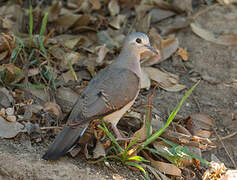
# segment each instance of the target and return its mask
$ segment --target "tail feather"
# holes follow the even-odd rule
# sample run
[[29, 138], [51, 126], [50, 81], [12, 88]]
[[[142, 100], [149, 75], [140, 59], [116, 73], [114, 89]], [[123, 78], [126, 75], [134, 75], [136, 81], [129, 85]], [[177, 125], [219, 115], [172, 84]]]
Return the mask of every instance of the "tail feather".
[[78, 142], [80, 138], [84, 133], [87, 127], [87, 123], [86, 125], [81, 125], [76, 127], [72, 127], [68, 126], [63, 129], [50, 146], [48, 150], [43, 156], [42, 158], [46, 160], [55, 160], [64, 155]]

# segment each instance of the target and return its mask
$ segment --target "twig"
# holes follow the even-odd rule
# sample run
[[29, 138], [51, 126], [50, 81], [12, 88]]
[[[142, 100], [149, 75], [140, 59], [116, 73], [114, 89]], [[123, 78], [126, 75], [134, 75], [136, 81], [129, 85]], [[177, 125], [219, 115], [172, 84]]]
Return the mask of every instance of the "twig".
[[221, 143], [226, 153], [234, 166], [235, 170], [237, 168], [236, 164], [234, 160], [228, 151], [225, 145], [219, 135], [218, 135], [216, 130], [215, 129], [214, 127], [213, 129], [218, 139]]
[[41, 127], [40, 130], [44, 130], [57, 129], [63, 129], [63, 127], [56, 126], [53, 126], [49, 127]]
[[[219, 138], [222, 140], [224, 140], [232, 137], [236, 135], [237, 135], [237, 132], [233, 132], [235, 133], [232, 133], [226, 136], [222, 137]], [[217, 138], [211, 138], [213, 139], [209, 139], [212, 141], [220, 140]]]
[[191, 95], [193, 98], [199, 110], [199, 112], [201, 112], [201, 108], [200, 104], [197, 99], [192, 93]]
[[192, 16], [191, 15], [191, 19], [195, 20], [197, 17], [204, 13], [205, 13], [212, 8], [216, 7], [216, 6], [220, 4], [218, 3], [216, 3], [216, 4], [208, 6], [208, 7], [202, 10], [201, 10]]

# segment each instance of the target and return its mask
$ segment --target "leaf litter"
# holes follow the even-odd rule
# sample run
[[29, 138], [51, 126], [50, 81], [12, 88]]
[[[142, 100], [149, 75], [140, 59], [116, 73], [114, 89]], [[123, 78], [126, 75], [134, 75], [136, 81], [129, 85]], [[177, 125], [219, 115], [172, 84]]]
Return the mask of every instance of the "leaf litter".
[[[0, 113], [0, 138], [14, 138], [17, 134], [27, 131], [30, 137], [36, 136], [40, 142], [39, 134], [47, 140], [47, 135], [40, 134], [45, 131], [54, 136], [65, 122], [59, 120], [65, 116], [89, 81], [99, 70], [111, 62], [118, 54], [125, 36], [134, 30], [149, 33], [151, 44], [155, 49], [160, 49], [160, 55], [156, 56], [150, 53], [142, 55], [142, 67], [143, 75], [141, 87], [147, 90], [152, 89], [153, 85], [157, 85], [166, 91], [175, 92], [184, 90], [187, 86], [180, 83], [178, 75], [157, 68], [157, 64], [169, 59], [173, 56], [179, 56], [185, 61], [190, 60], [186, 49], [181, 47], [175, 33], [180, 30], [187, 28], [189, 24], [192, 31], [205, 40], [222, 45], [236, 45], [236, 35], [232, 33], [224, 33], [212, 32], [203, 28], [195, 21], [190, 24], [188, 17], [181, 15], [184, 11], [188, 16], [193, 10], [191, 1], [175, 1], [171, 2], [163, 1], [137, 1], [131, 2], [120, 0], [101, 1], [95, 0], [86, 0], [82, 1], [69, 1], [65, 4], [60, 1], [49, 3], [43, 7], [37, 7], [33, 9], [33, 34], [39, 34], [44, 14], [48, 12], [48, 23], [43, 37], [33, 35], [31, 39], [28, 35], [30, 25], [28, 21], [30, 12], [22, 3], [17, 4], [3, 5], [0, 9], [0, 30], [5, 33], [0, 34], [0, 81], [6, 88], [1, 88]], [[187, 118], [182, 120], [181, 124], [175, 124], [160, 136], [177, 144], [178, 150], [173, 152], [170, 145], [160, 140], [155, 141], [152, 145], [155, 149], [167, 154], [176, 153], [184, 146], [200, 155], [202, 149], [215, 148], [214, 144], [209, 140], [214, 123], [208, 115], [202, 114], [192, 114]], [[196, 164], [191, 160], [186, 165], [182, 156], [179, 165], [167, 162], [156, 154], [150, 152], [146, 156], [156, 170], [163, 175], [163, 179], [168, 178], [165, 174], [181, 177], [183, 168]], [[94, 132], [98, 136], [96, 145], [92, 157], [86, 152], [87, 156], [93, 159], [106, 156], [106, 150], [111, 144], [110, 140], [100, 142], [101, 132], [95, 128]], [[131, 132], [124, 132], [134, 137], [140, 136], [142, 140], [146, 140], [146, 124], [141, 122], [142, 113], [134, 111], [130, 112], [138, 114], [126, 118], [136, 118], [141, 123], [141, 129]], [[162, 125], [162, 120], [159, 124], [156, 116], [152, 115], [150, 124], [153, 129]], [[27, 104], [23, 101], [29, 97], [34, 98], [33, 104]], [[206, 176], [218, 175], [219, 171], [210, 170]], [[174, 23], [164, 26], [163, 21], [175, 19]], [[81, 151], [79, 147], [73, 156], [77, 155]], [[23, 94], [23, 100], [18, 92]], [[14, 105], [15, 98], [18, 105]], [[226, 173], [225, 168], [221, 174]], [[22, 107], [17, 106], [22, 103]], [[47, 131], [52, 128], [52, 132]]]

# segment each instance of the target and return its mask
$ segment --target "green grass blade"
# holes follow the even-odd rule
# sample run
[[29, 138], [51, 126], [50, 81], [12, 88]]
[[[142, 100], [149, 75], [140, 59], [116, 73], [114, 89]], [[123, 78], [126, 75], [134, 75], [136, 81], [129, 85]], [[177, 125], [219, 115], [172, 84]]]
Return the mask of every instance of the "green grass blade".
[[78, 81], [78, 78], [75, 71], [74, 71], [71, 61], [68, 61], [68, 63], [70, 70], [72, 73], [75, 80]]
[[99, 126], [99, 128], [101, 128], [106, 134], [115, 145], [121, 154], [122, 153], [123, 153], [124, 150], [122, 148], [118, 143], [115, 138], [109, 131], [106, 126], [103, 120], [104, 119], [101, 119], [102, 125], [104, 127]]
[[169, 117], [166, 123], [161, 129], [157, 131], [148, 138], [144, 143], [138, 150], [139, 153], [144, 147], [145, 147], [155, 140], [163, 133], [173, 120], [175, 116], [178, 112], [182, 106], [182, 105], [189, 96], [199, 83], [201, 81], [198, 81], [185, 95], [180, 102], [172, 112]]
[[141, 162], [151, 162], [147, 160], [140, 156], [131, 156], [133, 157], [129, 157], [128, 160], [133, 160]]
[[37, 37], [39, 43], [40, 49], [43, 53], [46, 58], [47, 58], [47, 53], [43, 44], [42, 37], [40, 36]]
[[45, 32], [46, 27], [48, 18], [48, 13], [45, 13], [45, 14], [43, 18], [41, 27], [40, 32], [40, 36], [43, 36]]
[[135, 167], [139, 169], [145, 174], [146, 174], [146, 172], [142, 166], [134, 162], [128, 161], [124, 163], [126, 164], [125, 165], [131, 166]]

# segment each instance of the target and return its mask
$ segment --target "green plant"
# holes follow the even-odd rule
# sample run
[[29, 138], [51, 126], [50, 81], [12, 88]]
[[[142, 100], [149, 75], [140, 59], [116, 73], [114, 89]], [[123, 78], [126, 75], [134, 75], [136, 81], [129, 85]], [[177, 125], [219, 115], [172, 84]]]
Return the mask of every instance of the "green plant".
[[[177, 165], [180, 163], [183, 158], [189, 159], [194, 158], [207, 165], [210, 163], [197, 155], [189, 151], [187, 147], [181, 146], [174, 143], [165, 139], [160, 137], [160, 136], [168, 127], [182, 106], [182, 105], [199, 83], [201, 81], [198, 81], [185, 95], [180, 102], [172, 112], [169, 117], [165, 125], [161, 129], [150, 135], [150, 128], [151, 110], [150, 99], [146, 111], [145, 121], [146, 125], [146, 133], [147, 139], [141, 144], [137, 143], [138, 139], [131, 141], [127, 147], [123, 149], [116, 140], [114, 136], [110, 133], [103, 120], [102, 121], [102, 126], [99, 126], [106, 134], [112, 142], [112, 147], [108, 150], [114, 150], [117, 155], [109, 155], [95, 162], [104, 160], [105, 164], [109, 165], [107, 159], [115, 159], [123, 163], [122, 164], [135, 167], [141, 170], [145, 175], [146, 179], [150, 179], [144, 168], [138, 163], [150, 162], [138, 155], [134, 156], [130, 155], [135, 151], [138, 153], [143, 150], [147, 150], [153, 153], [155, 153], [165, 158], [171, 162]], [[163, 152], [157, 150], [153, 148], [149, 148], [148, 145], [149, 145], [158, 138], [166, 143], [172, 147], [170, 148], [166, 148], [167, 154]]]

